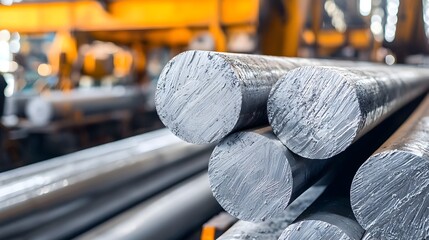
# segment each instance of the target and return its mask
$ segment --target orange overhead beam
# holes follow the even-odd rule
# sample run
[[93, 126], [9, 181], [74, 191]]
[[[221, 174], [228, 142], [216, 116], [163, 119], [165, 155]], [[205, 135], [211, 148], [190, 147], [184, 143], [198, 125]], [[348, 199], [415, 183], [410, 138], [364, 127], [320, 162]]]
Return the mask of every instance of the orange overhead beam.
[[0, 6], [0, 28], [26, 33], [50, 32], [66, 30], [95, 31], [136, 30], [185, 27], [196, 27], [209, 26], [212, 22], [213, 16], [217, 15], [221, 25], [250, 24], [257, 24], [259, 5], [259, 0], [135, 0], [119, 0], [109, 3], [108, 10], [104, 9], [99, 2], [90, 0], [81, 1], [66, 1], [31, 3], [17, 3], [11, 6]]

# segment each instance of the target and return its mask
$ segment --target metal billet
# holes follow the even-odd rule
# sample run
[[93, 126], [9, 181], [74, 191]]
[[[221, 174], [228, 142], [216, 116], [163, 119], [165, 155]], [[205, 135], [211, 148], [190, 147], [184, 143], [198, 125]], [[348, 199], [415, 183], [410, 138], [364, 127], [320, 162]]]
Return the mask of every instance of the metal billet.
[[329, 65], [350, 66], [358, 63], [344, 61], [322, 60], [279, 57], [243, 54], [223, 53], [195, 50], [181, 53], [170, 61], [164, 68], [158, 81], [155, 99], [157, 111], [163, 123], [175, 134], [186, 141], [193, 143], [200, 144], [217, 142], [229, 134], [235, 131], [256, 126], [262, 126], [268, 123], [266, 105], [270, 89], [279, 78], [290, 70], [300, 66], [313, 65]]
[[194, 154], [207, 150], [210, 146], [199, 146], [186, 143], [170, 133], [167, 129], [163, 129], [123, 140], [60, 157], [40, 163], [31, 165], [0, 174], [0, 223], [15, 219], [29, 213], [41, 210], [72, 199], [85, 194], [95, 193], [137, 177], [142, 176], [176, 162], [181, 161]]
[[201, 227], [202, 224], [216, 214], [220, 212], [221, 209], [212, 195], [209, 188], [207, 174], [200, 174], [186, 182], [176, 186], [150, 201], [137, 206], [82, 235], [76, 238], [82, 240], [91, 239], [137, 239], [141, 240], [166, 239], [181, 239], [187, 234]]
[[227, 212], [241, 220], [255, 222], [259, 222], [283, 216], [285, 207], [316, 181], [331, 161], [314, 161], [302, 158], [290, 152], [276, 137], [269, 127], [249, 131], [237, 132], [227, 137], [218, 144], [211, 156], [209, 166], [209, 176], [212, 192], [216, 199]]
[[269, 120], [274, 132], [282, 143], [286, 145], [291, 151], [301, 156], [312, 159], [325, 159], [336, 155], [342, 152], [354, 142], [391, 114], [427, 90], [429, 85], [429, 71], [425, 69], [412, 67], [362, 66], [350, 68], [345, 68], [321, 66], [306, 66], [291, 71], [285, 75], [276, 83], [271, 91], [268, 103], [268, 112]]
[[355, 175], [350, 193], [352, 208], [359, 223], [370, 233], [366, 239], [425, 239], [429, 238], [429, 164], [429, 96], [427, 96], [420, 106], [398, 130], [363, 164]]

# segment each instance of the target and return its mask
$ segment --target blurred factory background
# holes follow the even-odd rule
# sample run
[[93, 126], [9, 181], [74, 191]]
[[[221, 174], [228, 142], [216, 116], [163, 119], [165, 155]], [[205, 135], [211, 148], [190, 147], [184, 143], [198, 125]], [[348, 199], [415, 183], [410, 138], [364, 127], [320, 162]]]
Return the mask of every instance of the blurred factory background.
[[[429, 60], [425, 55], [429, 53], [429, 0], [188, 0], [0, 0], [0, 87], [6, 97], [1, 100], [2, 120], [0, 125], [1, 139], [1, 171], [10, 170], [56, 157], [59, 162], [68, 160], [60, 156], [67, 154], [163, 128], [155, 110], [154, 97], [157, 80], [164, 66], [172, 57], [185, 50], [192, 49], [285, 56], [363, 60], [393, 64], [397, 63], [428, 64]], [[88, 203], [81, 203], [86, 190], [60, 201], [51, 201], [57, 209], [42, 207], [36, 211], [28, 209], [13, 217], [14, 221], [4, 220], [6, 216], [0, 216], [0, 220], [10, 225], [0, 224], [0, 234], [2, 239], [30, 233], [38, 229], [36, 224], [21, 223], [30, 216], [36, 219], [48, 211], [57, 211], [48, 222]], [[97, 224], [141, 202], [143, 198], [137, 198], [101, 218]], [[188, 235], [198, 239], [202, 223], [194, 223], [191, 230], [181, 232], [180, 238]], [[92, 223], [57, 239], [80, 235], [96, 224]], [[131, 177], [113, 186], [120, 186], [143, 176], [136, 173]], [[187, 178], [183, 176], [174, 178], [174, 184]], [[58, 211], [60, 202], [64, 205], [62, 215]], [[99, 187], [100, 182], [91, 184], [93, 190]], [[187, 171], [188, 177], [199, 171]], [[173, 183], [163, 185], [162, 190], [167, 189]], [[111, 191], [95, 191], [96, 195]], [[6, 185], [7, 180], [2, 179], [2, 185]], [[149, 138], [147, 145], [154, 144]], [[19, 220], [21, 225], [12, 225]], [[210, 218], [218, 212], [212, 211]], [[100, 150], [88, 149], [95, 153]]]
[[[6, 100], [2, 123], [3, 147], [6, 151], [3, 162], [9, 168], [20, 166], [162, 127], [155, 114], [153, 98], [157, 79], [164, 65], [175, 55], [187, 49], [197, 49], [285, 56], [316, 57], [368, 60], [392, 64], [396, 62], [426, 62], [421, 55], [428, 51], [429, 13], [427, 1], [401, 0], [365, 0], [343, 1], [326, 0], [306, 1], [254, 0], [164, 1], [54, 1], [50, 0], [30, 1], [1, 0], [0, 9], [0, 71], [8, 84], [5, 90]], [[85, 99], [84, 94], [93, 95], [97, 91], [110, 91], [114, 94], [134, 95], [137, 99], [116, 106], [109, 101]], [[40, 110], [42, 103], [27, 104], [39, 100], [52, 102], [62, 98], [64, 102], [56, 107], [53, 113]], [[68, 107], [69, 102], [93, 102], [94, 106]]]

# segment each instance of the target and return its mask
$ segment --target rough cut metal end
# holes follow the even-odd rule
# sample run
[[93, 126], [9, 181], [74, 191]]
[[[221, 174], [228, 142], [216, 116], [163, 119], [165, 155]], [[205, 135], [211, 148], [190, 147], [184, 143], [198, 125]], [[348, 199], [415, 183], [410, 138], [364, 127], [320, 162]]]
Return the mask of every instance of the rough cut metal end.
[[375, 152], [360, 168], [355, 175], [350, 192], [352, 209], [359, 223], [370, 233], [365, 239], [429, 239], [429, 233], [429, 137], [429, 96], [427, 96], [410, 118]]
[[410, 67], [401, 67], [361, 66], [353, 68], [344, 68], [323, 66], [307, 66], [294, 69], [288, 73], [274, 85], [269, 97], [267, 109], [269, 120], [274, 132], [280, 140], [284, 144], [293, 152], [306, 158], [315, 159], [326, 159], [341, 153], [354, 142], [400, 108], [424, 92], [429, 86], [429, 71]]
[[210, 183], [213, 194], [222, 207], [232, 215], [244, 221], [259, 222], [278, 217], [283, 215], [284, 210], [290, 202], [293, 189], [293, 183], [292, 170], [288, 162], [288, 158], [290, 153], [279, 141], [254, 132], [239, 132], [231, 135], [222, 141], [215, 149], [211, 157], [209, 165], [209, 175]]
[[242, 97], [239, 83], [230, 64], [223, 58], [216, 53], [203, 51], [187, 51], [175, 57], [166, 65], [161, 74], [158, 83], [155, 99], [157, 112], [162, 122], [176, 135], [184, 140], [192, 143], [201, 144], [215, 142], [224, 137], [232, 131], [238, 121], [241, 109], [241, 103]]

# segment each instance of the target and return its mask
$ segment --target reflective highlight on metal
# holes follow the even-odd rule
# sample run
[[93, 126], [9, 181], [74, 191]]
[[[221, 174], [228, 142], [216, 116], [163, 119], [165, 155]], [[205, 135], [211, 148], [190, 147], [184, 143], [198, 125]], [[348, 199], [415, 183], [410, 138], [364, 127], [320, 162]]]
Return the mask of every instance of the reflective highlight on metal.
[[25, 231], [25, 235], [24, 239], [40, 240], [53, 239], [70, 239], [79, 235], [91, 228], [128, 209], [138, 203], [149, 199], [155, 195], [176, 184], [202, 171], [206, 171], [209, 158], [209, 151], [204, 151], [203, 153], [192, 156], [185, 160], [176, 162], [163, 167], [148, 175], [125, 183], [118, 187], [107, 190], [90, 199], [89, 203], [81, 207], [50, 222], [38, 227], [32, 231]]
[[197, 51], [193, 50], [182, 53], [171, 60], [164, 68], [158, 81], [155, 100], [157, 111], [162, 121], [173, 133], [186, 141], [197, 144], [217, 142], [232, 132], [246, 128], [267, 124], [266, 105], [270, 89], [277, 80], [291, 69], [306, 65], [334, 64], [342, 66], [346, 65], [350, 66], [357, 63], [343, 61], [339, 61], [277, 57], [269, 56]]
[[429, 70], [411, 67], [361, 66], [353, 68], [348, 68], [312, 66], [308, 66], [292, 70], [276, 83], [271, 91], [268, 103], [268, 112], [269, 120], [274, 132], [280, 140], [284, 144], [293, 152], [301, 156], [312, 159], [325, 159], [336, 155], [342, 152], [354, 142], [394, 112], [427, 90], [429, 85]]
[[362, 226], [371, 233], [367, 238], [371, 236], [381, 239], [424, 239], [429, 238], [429, 164], [429, 97], [428, 95], [419, 107], [394, 135], [369, 158], [360, 168], [354, 178], [350, 194], [352, 207], [357, 219]]
[[184, 142], [172, 134], [167, 129], [163, 129], [149, 133], [85, 150], [7, 172], [0, 174], [0, 222], [10, 221], [20, 216], [49, 207], [74, 198], [83, 194], [92, 193], [117, 185], [138, 176], [142, 176], [171, 163], [178, 161], [209, 148], [206, 146], [197, 146]]
[[141, 204], [99, 226], [77, 238], [82, 240], [87, 239], [98, 239], [103, 240], [110, 239], [114, 240], [119, 239], [138, 239], [142, 240], [165, 239], [181, 239], [183, 235], [196, 228], [200, 228], [203, 223], [222, 210], [212, 195], [208, 183], [208, 178], [207, 174], [201, 174], [180, 185], [169, 190], [160, 196], [155, 198], [150, 202]]
[[227, 137], [218, 144], [211, 156], [209, 166], [209, 176], [212, 192], [216, 199], [227, 212], [241, 220], [255, 222], [259, 222], [284, 216], [285, 207], [316, 181], [330, 161], [314, 161], [297, 156], [289, 151], [274, 135], [270, 127], [253, 130], [238, 132]]

